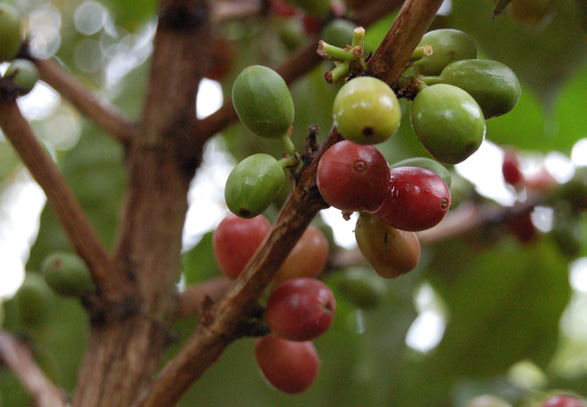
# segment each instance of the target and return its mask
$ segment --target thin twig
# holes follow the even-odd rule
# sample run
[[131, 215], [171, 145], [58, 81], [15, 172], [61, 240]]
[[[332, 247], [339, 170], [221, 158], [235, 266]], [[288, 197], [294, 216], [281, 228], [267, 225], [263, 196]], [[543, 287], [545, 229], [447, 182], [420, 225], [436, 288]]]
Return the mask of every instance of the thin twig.
[[121, 274], [114, 271], [113, 265], [106, 251], [71, 190], [67, 185], [62, 175], [34, 134], [28, 122], [22, 115], [15, 100], [8, 98], [0, 98], [0, 126], [30, 172], [46, 194], [49, 203], [55, 212], [76, 250], [88, 265], [99, 293], [107, 300], [114, 302], [121, 300], [126, 294], [125, 289], [126, 285]]
[[102, 100], [98, 100], [88, 89], [62, 68], [54, 61], [37, 59], [33, 60], [38, 68], [42, 80], [54, 89], [74, 106], [83, 114], [91, 119], [121, 142], [126, 142], [130, 140], [133, 134], [134, 130], [133, 124], [128, 121], [115, 107]]
[[7, 332], [0, 330], [0, 358], [16, 375], [22, 384], [35, 401], [35, 405], [39, 407], [67, 407], [67, 401], [63, 398], [63, 394], [47, 377], [39, 367], [31, 355], [29, 346], [25, 343], [18, 342], [14, 337]]

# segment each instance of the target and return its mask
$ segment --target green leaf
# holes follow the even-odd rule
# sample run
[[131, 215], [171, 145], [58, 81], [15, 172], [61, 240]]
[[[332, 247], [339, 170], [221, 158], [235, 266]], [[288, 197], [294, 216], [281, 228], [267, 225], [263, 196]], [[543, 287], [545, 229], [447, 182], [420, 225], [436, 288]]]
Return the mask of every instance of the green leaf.
[[190, 285], [207, 280], [212, 277], [222, 275], [214, 255], [212, 239], [213, 233], [212, 231], [203, 235], [201, 240], [191, 249], [182, 254], [183, 267], [182, 272], [186, 285]]

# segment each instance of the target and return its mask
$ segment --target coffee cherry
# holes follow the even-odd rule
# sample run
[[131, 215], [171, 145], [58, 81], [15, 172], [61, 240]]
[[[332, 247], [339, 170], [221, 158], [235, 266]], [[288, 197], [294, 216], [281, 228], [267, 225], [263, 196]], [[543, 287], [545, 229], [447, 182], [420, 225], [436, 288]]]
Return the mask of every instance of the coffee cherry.
[[245, 218], [252, 218], [264, 212], [271, 203], [278, 195], [285, 181], [285, 175], [283, 169], [278, 163], [276, 159], [267, 154], [261, 153], [249, 156], [238, 164], [230, 173], [225, 186], [225, 199], [228, 207], [235, 215]]
[[274, 282], [279, 283], [289, 279], [307, 277], [315, 277], [321, 273], [325, 266], [328, 258], [329, 248], [328, 242], [322, 231], [313, 225], [309, 225], [283, 263], [274, 277]]
[[287, 134], [293, 122], [294, 116], [294, 109], [293, 100], [286, 83], [278, 73], [266, 66], [255, 65], [244, 69], [236, 79], [233, 85], [232, 94], [233, 103], [238, 116], [242, 123], [250, 130], [259, 136], [267, 138], [280, 138]]
[[513, 186], [519, 185], [524, 181], [524, 176], [521, 171], [519, 167], [519, 162], [517, 156], [515, 152], [511, 150], [504, 150], [504, 157], [502, 165], [502, 174], [505, 182]]
[[358, 144], [374, 144], [382, 142], [388, 139], [395, 133], [399, 126], [401, 118], [401, 109], [396, 96], [389, 86], [382, 81], [372, 77], [360, 77], [351, 80], [342, 86], [334, 100], [333, 109], [333, 115], [334, 123], [343, 137]]
[[305, 40], [307, 36], [301, 21], [295, 17], [283, 17], [285, 18], [280, 18], [276, 21], [276, 25], [278, 36], [281, 42], [290, 50], [294, 49], [298, 46]]
[[329, 44], [343, 49], [352, 43], [354, 32], [356, 25], [350, 21], [345, 19], [334, 19], [327, 24], [324, 28], [321, 35], [321, 39], [325, 42]]
[[481, 109], [474, 99], [466, 92], [456, 86], [444, 84], [437, 84], [427, 87], [419, 92], [412, 104], [411, 115], [411, 121], [412, 127], [422, 145], [428, 150], [435, 159], [446, 164], [456, 164], [463, 161], [475, 152], [480, 146], [485, 136], [485, 121]]
[[265, 317], [269, 327], [278, 337], [294, 341], [307, 341], [315, 339], [327, 331], [331, 326], [336, 310], [336, 302], [333, 294], [329, 287], [318, 279], [310, 278], [297, 278], [286, 281], [275, 288], [268, 298]]
[[18, 12], [12, 7], [6, 4], [0, 4], [0, 62], [12, 60], [18, 53], [22, 45], [21, 28], [21, 22]]
[[428, 45], [432, 47], [433, 51], [432, 55], [423, 58], [413, 63], [414, 70], [416, 74], [427, 75], [439, 75], [446, 65], [454, 61], [477, 58], [477, 48], [474, 41], [464, 32], [454, 29], [441, 29], [429, 32], [424, 35], [418, 46], [423, 46]]
[[343, 140], [329, 148], [320, 160], [317, 171], [317, 182], [320, 193], [328, 204], [338, 209], [346, 211], [374, 211], [381, 205], [387, 194], [389, 182], [389, 170], [387, 162], [383, 155], [374, 147], [370, 145], [359, 145], [347, 140]]
[[255, 343], [255, 354], [257, 363], [268, 382], [281, 392], [292, 394], [300, 393], [306, 391], [314, 382], [318, 374], [320, 363], [317, 352], [312, 342], [301, 342], [289, 341], [271, 334], [257, 339]]
[[63, 252], [56, 252], [46, 257], [41, 266], [41, 270], [44, 278], [48, 285], [57, 293], [63, 296], [68, 296], [79, 297], [95, 289], [95, 287], [88, 268], [85, 262], [75, 254]]
[[387, 289], [385, 282], [370, 270], [357, 267], [352, 267], [340, 271], [333, 281], [337, 290], [345, 299], [355, 306], [362, 309], [371, 309], [377, 306], [381, 301]]
[[570, 395], [564, 395], [556, 395], [549, 398], [542, 403], [539, 407], [586, 407], [586, 404], [580, 399]]
[[29, 60], [23, 59], [15, 59], [9, 66], [4, 75], [4, 78], [12, 78], [16, 86], [19, 95], [22, 96], [27, 94], [32, 90], [39, 78], [39, 73], [35, 64]]
[[399, 167], [390, 169], [390, 187], [387, 197], [379, 209], [374, 213], [390, 225], [401, 230], [418, 231], [429, 229], [441, 221], [450, 208], [451, 198], [449, 189], [445, 182], [434, 172], [424, 168], [416, 167]]
[[47, 321], [54, 304], [54, 294], [44, 280], [40, 274], [32, 272], [27, 272], [23, 283], [15, 295], [15, 299], [21, 320], [27, 325], [35, 326]]
[[236, 279], [239, 275], [271, 229], [271, 225], [267, 219], [262, 215], [249, 219], [244, 219], [232, 214], [228, 214], [220, 223], [213, 234], [213, 246], [215, 257], [222, 272], [230, 279]]
[[390, 168], [407, 167], [418, 167], [427, 169], [432, 171], [441, 177], [442, 179], [447, 185], [450, 189], [451, 183], [451, 177], [450, 173], [446, 167], [439, 163], [435, 160], [424, 157], [414, 157], [397, 162], [390, 166]]
[[414, 232], [402, 231], [392, 227], [377, 216], [363, 212], [360, 215], [355, 228], [355, 236], [359, 249], [365, 258], [379, 275], [385, 278], [395, 278], [412, 270], [417, 266], [420, 254], [420, 245], [417, 237]]
[[233, 66], [236, 52], [233, 43], [222, 37], [213, 39], [211, 47], [210, 63], [205, 73], [205, 77], [211, 80], [217, 81], [221, 81], [227, 78]]
[[522, 243], [528, 243], [535, 240], [538, 235], [538, 233], [531, 218], [531, 215], [533, 208], [528, 209], [510, 214], [505, 220], [505, 227]]
[[445, 67], [440, 75], [442, 83], [454, 85], [464, 90], [472, 96], [481, 108], [486, 120], [509, 112], [515, 107], [521, 96], [521, 86], [515, 73], [507, 66], [497, 61], [489, 60], [470, 59], [453, 62]]

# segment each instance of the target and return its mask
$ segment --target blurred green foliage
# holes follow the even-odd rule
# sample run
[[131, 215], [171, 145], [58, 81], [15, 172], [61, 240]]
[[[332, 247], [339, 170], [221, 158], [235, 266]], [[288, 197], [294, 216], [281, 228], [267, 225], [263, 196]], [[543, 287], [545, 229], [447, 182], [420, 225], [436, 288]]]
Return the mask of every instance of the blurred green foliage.
[[[486, 392], [498, 393], [517, 403], [528, 391], [512, 381], [507, 372], [519, 361], [531, 361], [547, 375], [550, 385], [585, 393], [587, 389], [587, 362], [584, 355], [570, 377], [563, 367], [587, 346], [561, 333], [559, 322], [572, 297], [568, 274], [571, 258], [563, 256], [546, 234], [524, 245], [502, 231], [492, 236], [461, 236], [423, 247], [421, 264], [415, 272], [386, 283], [388, 290], [376, 308], [360, 311], [338, 294], [339, 306], [333, 329], [315, 342], [323, 363], [318, 381], [307, 393], [294, 397], [280, 394], [267, 385], [256, 370], [252, 338], [236, 342], [179, 403], [183, 406], [326, 406], [463, 407], [467, 398]], [[587, 136], [587, 36], [578, 1], [558, 0], [550, 23], [538, 29], [517, 21], [507, 12], [492, 21], [493, 0], [453, 0], [451, 13], [436, 19], [432, 28], [451, 27], [466, 31], [477, 41], [482, 57], [499, 60], [514, 69], [523, 85], [523, 96], [513, 112], [487, 122], [487, 138], [496, 144], [512, 146], [528, 152], [558, 151], [568, 155], [576, 141]], [[102, 1], [115, 25], [88, 36], [76, 31], [72, 18], [81, 0], [52, 2], [61, 13], [61, 46], [56, 55], [73, 74], [98, 93], [112, 100], [126, 115], [138, 117], [145, 92], [148, 68], [133, 45], [149, 39], [148, 24], [154, 21], [155, 1]], [[74, 148], [59, 152], [48, 138], [43, 138], [102, 240], [111, 248], [115, 240], [118, 218], [127, 183], [121, 146], [93, 125], [73, 115], [80, 122], [81, 136]], [[88, 333], [84, 310], [76, 300], [58, 298], [52, 317], [44, 327], [24, 327], [13, 302], [7, 301], [5, 327], [35, 343], [57, 371], [56, 382], [68, 392], [73, 389]], [[230, 97], [231, 82], [243, 67], [254, 63], [274, 66], [287, 57], [288, 47], [279, 41], [278, 25], [260, 16], [243, 22], [231, 21], [214, 32], [234, 43], [236, 52], [233, 68], [222, 84], [224, 97]], [[332, 124], [331, 107], [338, 85], [328, 86], [322, 76], [330, 67], [326, 61], [291, 86], [296, 111], [293, 139], [297, 149], [302, 151], [308, 125], [318, 124], [323, 142]], [[406, 345], [406, 334], [419, 314], [415, 298], [423, 283], [431, 286], [443, 303], [447, 321], [442, 342], [426, 354]], [[103, 53], [90, 73], [75, 55], [87, 41], [124, 48], [136, 63], [122, 81], [108, 81], [107, 71], [117, 69], [112, 58]], [[41, 225], [27, 268], [36, 271], [47, 253], [71, 246], [49, 207], [41, 215]], [[211, 250], [211, 232], [206, 233], [195, 247], [183, 254], [185, 284], [191, 285], [219, 274]], [[229, 152], [238, 160], [259, 151], [281, 156], [280, 143], [256, 137], [238, 123], [222, 132]], [[402, 101], [403, 121], [397, 136], [379, 147], [390, 163], [413, 156], [430, 156], [417, 141], [409, 125], [409, 103]], [[0, 367], [0, 398], [6, 407], [28, 406], [28, 398], [5, 367]], [[0, 183], [8, 184], [20, 165], [9, 146], [3, 142], [0, 147]], [[374, 50], [394, 19], [392, 13], [367, 30], [366, 48]], [[175, 328], [180, 340], [171, 350], [170, 357], [195, 328], [196, 318], [180, 321]], [[47, 4], [24, 0], [12, 2], [25, 14]], [[39, 121], [32, 123], [42, 133], [52, 132]], [[586, 221], [579, 223], [586, 234]]]

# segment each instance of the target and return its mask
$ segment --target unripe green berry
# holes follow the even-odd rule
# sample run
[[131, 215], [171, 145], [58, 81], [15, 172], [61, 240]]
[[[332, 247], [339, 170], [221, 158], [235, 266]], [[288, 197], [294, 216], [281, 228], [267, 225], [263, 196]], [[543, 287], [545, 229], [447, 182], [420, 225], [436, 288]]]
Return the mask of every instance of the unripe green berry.
[[422, 145], [439, 161], [446, 164], [456, 164], [463, 161], [478, 150], [485, 136], [485, 120], [481, 109], [473, 97], [463, 90], [452, 85], [444, 84], [438, 84], [427, 87], [420, 91], [412, 103], [411, 116], [412, 127]]
[[232, 98], [235, 109], [240, 120], [248, 129], [259, 136], [266, 138], [280, 138], [287, 134], [293, 122], [294, 116], [294, 109], [293, 100], [286, 83], [278, 73], [266, 66], [255, 65], [244, 69], [235, 80], [232, 91]]
[[285, 180], [285, 175], [283, 169], [279, 164], [276, 159], [267, 154], [259, 153], [248, 157], [239, 163], [230, 173], [225, 186], [225, 198], [227, 205], [231, 212], [240, 217], [245, 218], [251, 218], [257, 216], [267, 209], [267, 208], [280, 192]]
[[321, 35], [321, 39], [325, 42], [329, 44], [343, 49], [352, 43], [354, 32], [356, 25], [350, 21], [345, 19], [334, 19], [325, 26]]
[[40, 274], [32, 272], [27, 272], [23, 284], [15, 294], [15, 298], [20, 317], [25, 324], [33, 326], [41, 324], [47, 320], [54, 304], [54, 295]]
[[395, 94], [385, 82], [372, 77], [360, 77], [348, 81], [339, 91], [333, 103], [333, 117], [334, 123], [343, 137], [357, 144], [374, 144], [383, 142], [390, 138], [399, 128], [401, 117], [401, 109]]
[[90, 272], [85, 262], [75, 254], [64, 252], [55, 252], [46, 257], [41, 266], [41, 270], [48, 285], [57, 293], [63, 296], [72, 297], [78, 297], [94, 290], [95, 288]]
[[502, 115], [512, 110], [520, 99], [521, 93], [521, 86], [515, 73], [507, 66], [497, 61], [472, 59], [453, 62], [445, 67], [440, 76], [442, 82], [456, 86], [464, 90], [474, 98], [481, 108], [486, 120], [495, 117]]
[[6, 4], [0, 4], [0, 62], [12, 60], [18, 53], [22, 45], [21, 28], [20, 18], [18, 12], [12, 7]]
[[429, 75], [439, 75], [446, 65], [454, 61], [477, 58], [477, 50], [475, 42], [464, 32], [454, 29], [438, 29], [440, 30], [430, 31], [424, 35], [418, 46], [423, 46], [428, 45], [432, 47], [433, 51], [432, 55], [424, 57], [413, 63], [414, 70], [416, 74]]
[[357, 307], [363, 309], [370, 309], [376, 307], [381, 301], [387, 289], [386, 283], [376, 274], [373, 271], [357, 267], [352, 267], [341, 271], [335, 279], [334, 285], [344, 298]]
[[15, 59], [10, 65], [5, 73], [4, 78], [12, 78], [17, 88], [19, 95], [26, 95], [32, 90], [39, 78], [39, 71], [34, 63], [25, 59]]

